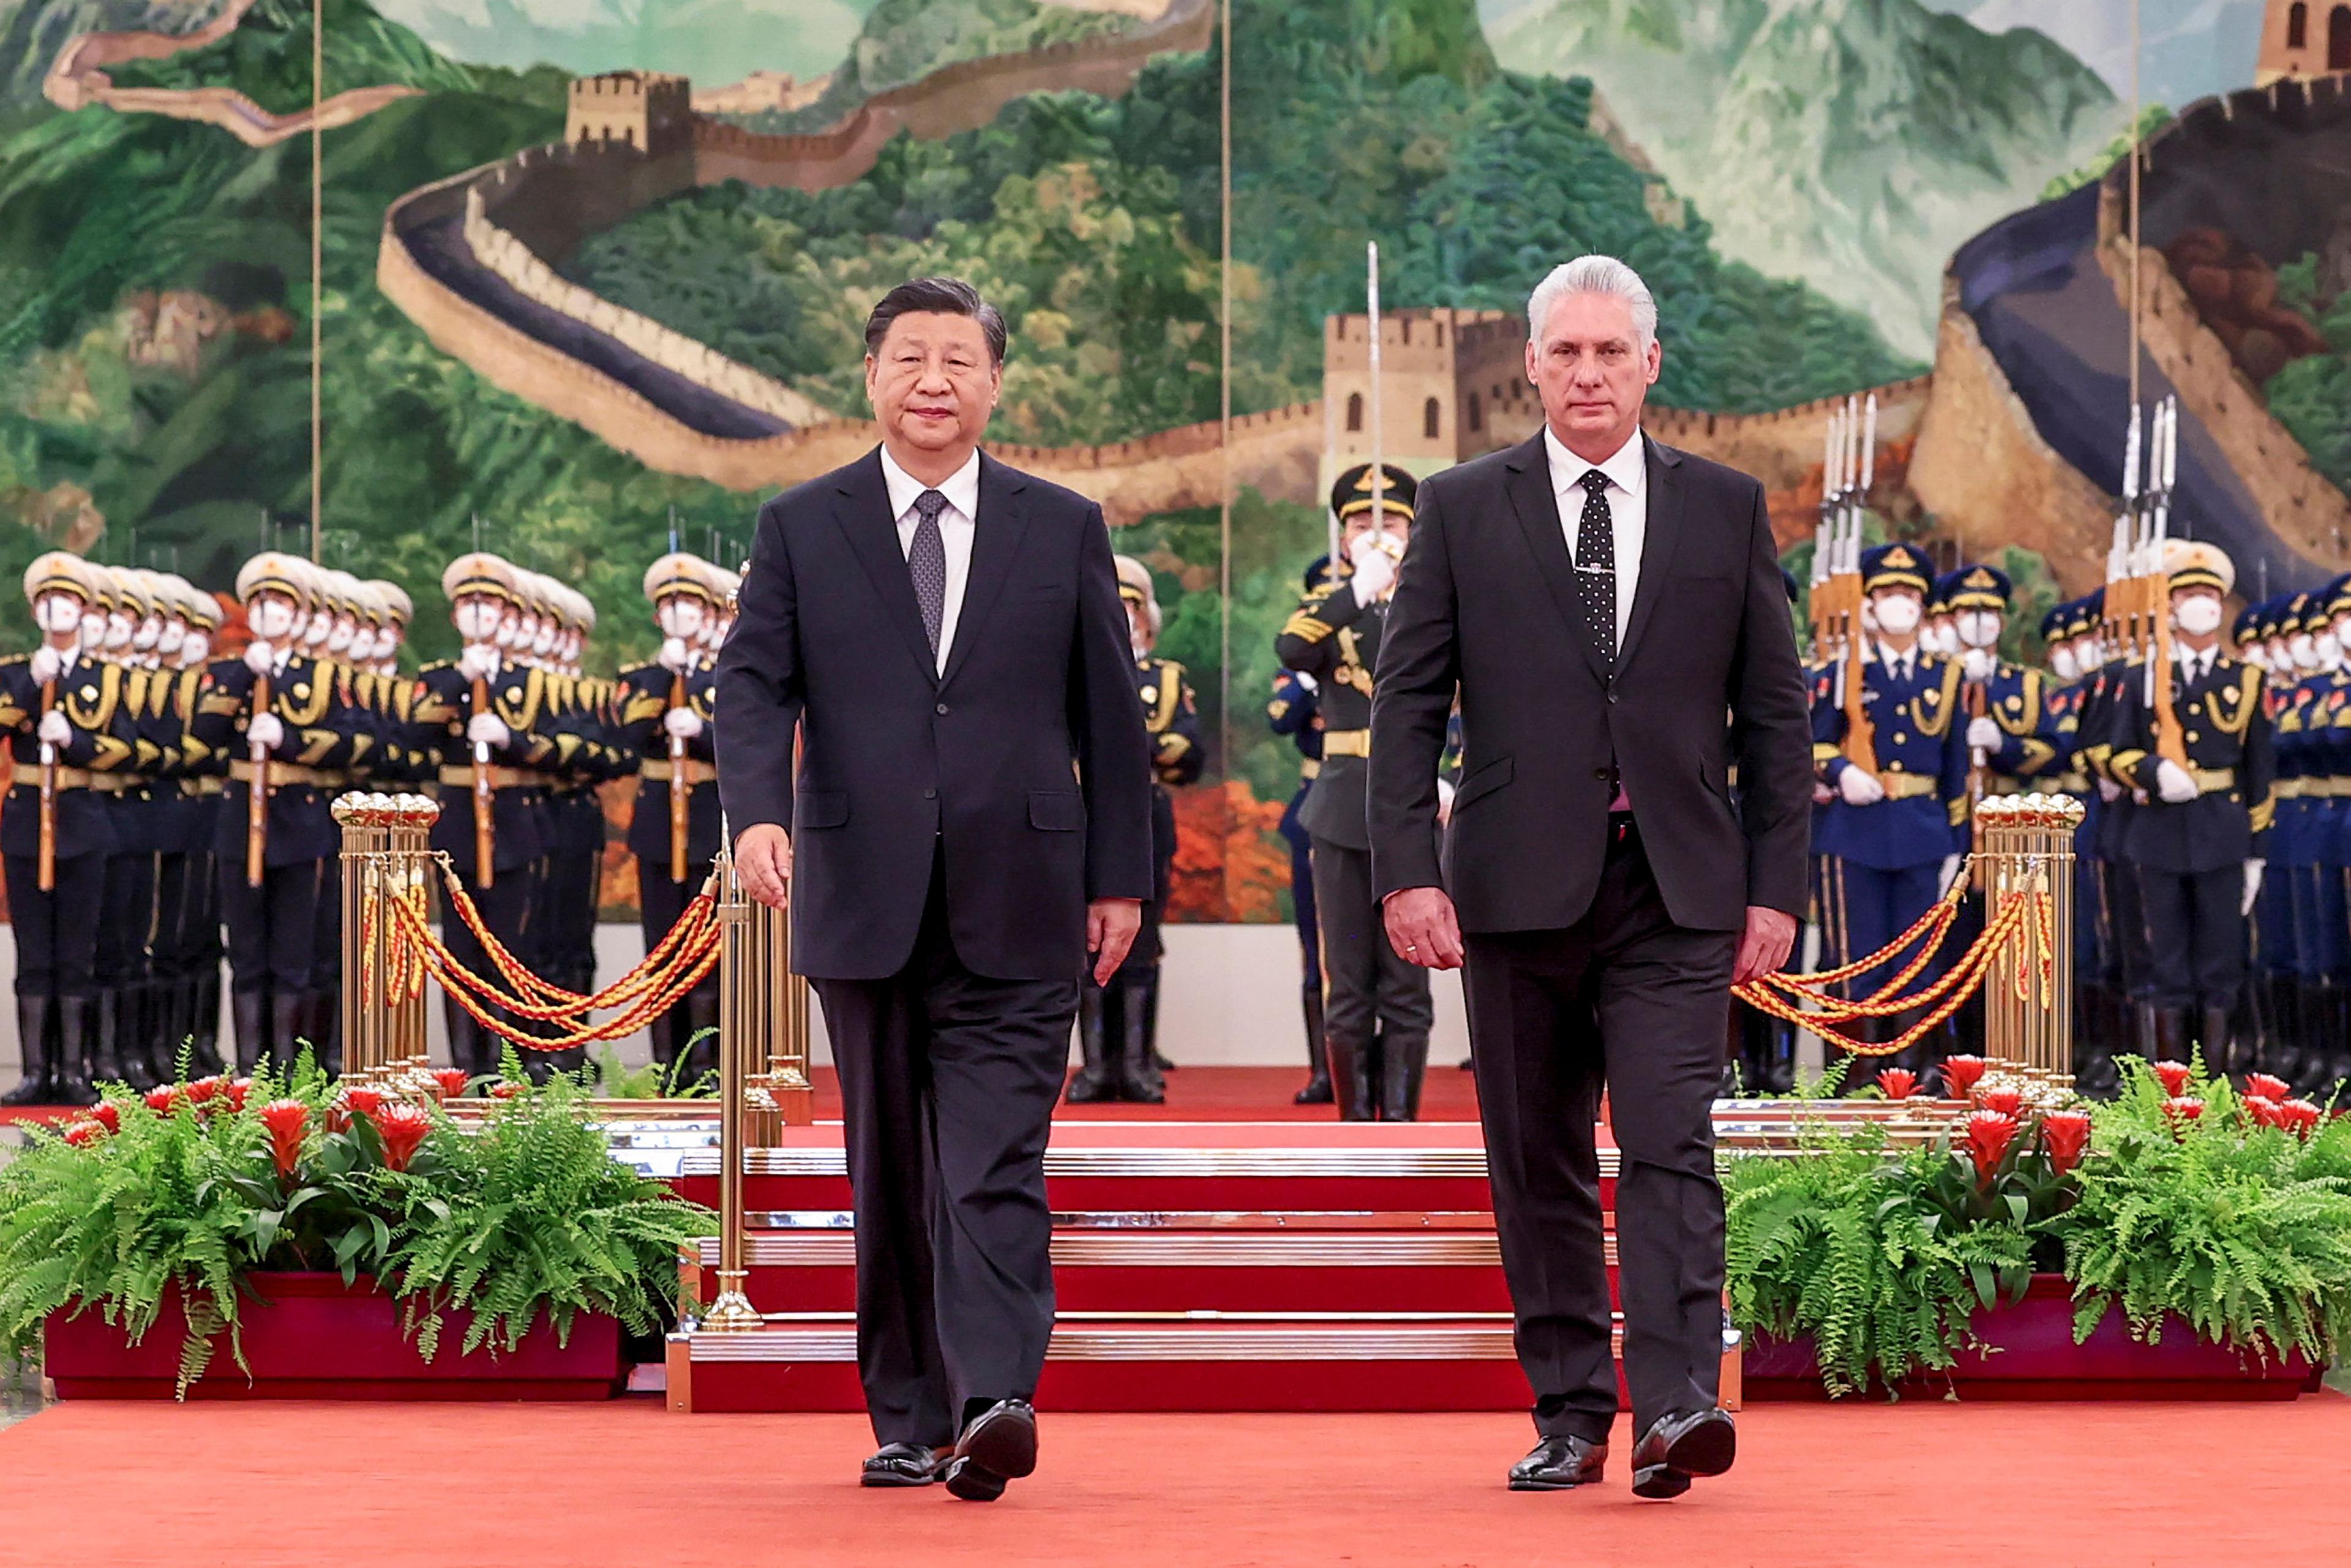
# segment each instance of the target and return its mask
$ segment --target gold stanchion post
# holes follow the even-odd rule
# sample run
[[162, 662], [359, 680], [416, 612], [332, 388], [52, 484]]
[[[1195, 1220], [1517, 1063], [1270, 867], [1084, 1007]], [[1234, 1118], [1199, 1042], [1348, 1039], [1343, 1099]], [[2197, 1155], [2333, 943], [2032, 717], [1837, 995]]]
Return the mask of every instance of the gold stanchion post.
[[755, 908], [741, 886], [729, 850], [722, 847], [716, 860], [721, 887], [718, 913], [721, 925], [719, 1067], [720, 1130], [719, 1140], [721, 1242], [717, 1296], [702, 1315], [701, 1327], [716, 1332], [740, 1332], [761, 1327], [763, 1320], [744, 1291], [747, 1279], [743, 1173], [745, 1134], [746, 1063], [754, 1040], [751, 1005], [763, 955], [751, 947]]

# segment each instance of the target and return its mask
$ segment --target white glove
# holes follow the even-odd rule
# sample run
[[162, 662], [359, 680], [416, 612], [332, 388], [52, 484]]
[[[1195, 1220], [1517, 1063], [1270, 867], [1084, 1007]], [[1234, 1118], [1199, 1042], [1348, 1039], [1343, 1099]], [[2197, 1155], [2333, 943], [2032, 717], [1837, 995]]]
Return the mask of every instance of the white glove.
[[2096, 781], [2099, 795], [2104, 802], [2110, 804], [2120, 799], [2123, 792], [2122, 787], [2112, 779], [2102, 776]]
[[1954, 852], [1946, 856], [1941, 862], [1938, 873], [1938, 896], [1939, 897], [1949, 890], [1959, 873], [1962, 862], [1961, 854]]
[[705, 728], [705, 721], [691, 709], [682, 707], [670, 709], [664, 718], [664, 727], [667, 734], [677, 738], [690, 740], [699, 736]]
[[663, 667], [681, 674], [689, 668], [694, 657], [688, 644], [684, 639], [676, 637], [664, 637], [657, 655], [657, 663]]
[[37, 731], [38, 739], [53, 747], [62, 747], [70, 742], [73, 733], [71, 725], [63, 712], [53, 709], [40, 719]]
[[1991, 752], [1998, 750], [2002, 744], [2003, 733], [1995, 720], [1988, 716], [1980, 716], [1970, 720], [1966, 734], [1967, 742], [1970, 747]]
[[467, 727], [467, 739], [474, 744], [486, 745], [494, 749], [504, 748], [511, 740], [511, 732], [508, 727], [495, 715], [480, 714], [471, 716]]
[[256, 639], [248, 643], [243, 656], [246, 666], [257, 676], [267, 676], [273, 672], [276, 657], [276, 650], [272, 644], [260, 639]]
[[2265, 862], [2258, 857], [2243, 861], [2244, 887], [2241, 901], [2241, 916], [2250, 917], [2256, 904], [2262, 883]]
[[2162, 801], [2172, 804], [2185, 803], [2197, 798], [2198, 790], [2194, 779], [2183, 768], [2168, 758], [2159, 758], [2158, 762], [2157, 778], [2158, 793]]
[[275, 751], [283, 745], [285, 738], [285, 727], [283, 722], [274, 714], [263, 713], [256, 716], [249, 721], [246, 735], [248, 745], [257, 746], [267, 750]]
[[1291, 678], [1307, 692], [1311, 693], [1318, 691], [1318, 684], [1315, 677], [1303, 671], [1292, 672]]
[[1993, 672], [1995, 655], [1991, 649], [1970, 647], [1961, 653], [1962, 671], [1965, 677], [1972, 681], [1987, 680]]
[[32, 653], [29, 663], [29, 673], [32, 680], [37, 685], [45, 685], [57, 679], [64, 673], [65, 657], [52, 647], [43, 644]]
[[1356, 600], [1360, 606], [1367, 606], [1391, 587], [1396, 577], [1395, 563], [1381, 547], [1379, 532], [1370, 531], [1359, 538], [1351, 548], [1349, 554], [1354, 569], [1352, 580]]
[[494, 645], [486, 643], [471, 643], [465, 647], [457, 662], [457, 669], [469, 680], [488, 680], [496, 676], [500, 666], [500, 654]]
[[1882, 801], [1886, 797], [1884, 786], [1877, 777], [1868, 769], [1856, 765], [1848, 765], [1838, 776], [1837, 788], [1846, 804], [1856, 807], [1865, 806]]

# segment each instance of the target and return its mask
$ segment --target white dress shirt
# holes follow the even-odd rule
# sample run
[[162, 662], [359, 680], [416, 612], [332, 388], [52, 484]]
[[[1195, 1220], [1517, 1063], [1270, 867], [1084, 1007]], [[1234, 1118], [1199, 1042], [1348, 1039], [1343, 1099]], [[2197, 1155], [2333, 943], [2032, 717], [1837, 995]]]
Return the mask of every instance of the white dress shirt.
[[1610, 481], [1604, 493], [1613, 524], [1616, 647], [1621, 654], [1638, 582], [1646, 538], [1646, 451], [1638, 427], [1617, 451], [1596, 465], [1569, 451], [1546, 423], [1543, 437], [1557, 509], [1572, 559], [1575, 557], [1577, 529], [1587, 497], [1581, 482], [1584, 474], [1597, 467]]
[[2217, 646], [2199, 651], [2179, 643], [2173, 650], [2182, 683], [2192, 683], [2208, 675], [2213, 666], [2218, 650]]
[[946, 587], [936, 659], [936, 672], [943, 674], [949, 658], [967, 588], [976, 533], [979, 458], [977, 449], [956, 473], [936, 486], [927, 486], [905, 472], [883, 446], [881, 460], [902, 554], [910, 556], [918, 522], [914, 503], [926, 489], [937, 488], [949, 503], [937, 517], [945, 553]]

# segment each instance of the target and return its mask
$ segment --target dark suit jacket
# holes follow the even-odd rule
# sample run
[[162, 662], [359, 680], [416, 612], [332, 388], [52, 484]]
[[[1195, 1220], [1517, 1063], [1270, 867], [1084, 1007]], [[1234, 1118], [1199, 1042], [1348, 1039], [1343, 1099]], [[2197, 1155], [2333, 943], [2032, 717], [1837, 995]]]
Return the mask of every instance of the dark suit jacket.
[[[716, 730], [722, 804], [734, 834], [755, 823], [789, 823], [794, 845], [794, 968], [826, 978], [881, 978], [898, 973], [913, 953], [935, 855], [943, 852], [949, 929], [958, 959], [976, 974], [1001, 979], [1075, 979], [1084, 968], [1085, 903], [1096, 897], [1149, 898], [1153, 891], [1150, 758], [1107, 530], [1094, 502], [982, 456], [973, 559], [945, 677], [935, 673], [877, 452], [790, 491], [762, 507], [737, 623], [718, 660]], [[797, 780], [791, 765], [795, 723], [804, 725]]]
[[[1800, 915], [1805, 905], [1811, 772], [1806, 695], [1761, 487], [1754, 478], [1647, 440], [1647, 517], [1638, 585], [1612, 682], [1580, 628], [1572, 565], [1540, 432], [1527, 443], [1430, 476], [1419, 487], [1416, 521], [1375, 674], [1369, 807], [1375, 885], [1382, 895], [1414, 886], [1447, 886], [1466, 932], [1566, 928], [1590, 907], [1604, 860], [1612, 758], [1620, 769], [1658, 887], [1675, 923], [1694, 929], [1739, 929], [1749, 904]], [[1462, 776], [1444, 843], [1438, 843], [1435, 779], [1457, 682], [1461, 701]], [[1729, 794], [1733, 762], [1741, 799], [1736, 810]]]

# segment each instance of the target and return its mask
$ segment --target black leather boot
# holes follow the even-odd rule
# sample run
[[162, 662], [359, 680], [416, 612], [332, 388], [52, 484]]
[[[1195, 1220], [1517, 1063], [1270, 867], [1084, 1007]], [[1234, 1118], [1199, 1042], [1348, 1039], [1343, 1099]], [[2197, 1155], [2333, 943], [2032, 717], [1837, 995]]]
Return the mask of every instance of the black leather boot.
[[2185, 1062], [2189, 1060], [2189, 1025], [2188, 1009], [2177, 1007], [2154, 1008], [2155, 1056], [2153, 1060], [2172, 1062]]
[[1080, 1071], [1071, 1081], [1065, 1096], [1070, 1103], [1095, 1103], [1117, 1100], [1118, 1091], [1106, 1041], [1104, 992], [1089, 982], [1081, 984], [1079, 1027], [1081, 1063]]
[[93, 1008], [91, 998], [86, 996], [59, 996], [56, 1000], [56, 1024], [52, 1059], [55, 1064], [54, 1103], [81, 1105], [95, 1103], [99, 1098], [85, 1067], [84, 1046], [89, 1033]]
[[122, 1006], [126, 994], [117, 989], [102, 989], [98, 993], [95, 1028], [91, 1041], [91, 1077], [96, 1083], [129, 1082], [121, 1052]]
[[1140, 1001], [1143, 1016], [1145, 1041], [1155, 1071], [1161, 1075], [1176, 1070], [1176, 1064], [1161, 1053], [1156, 1046], [1160, 990], [1160, 964], [1155, 961], [1150, 965]]
[[[179, 985], [163, 979], [151, 979], [146, 985], [146, 1032], [152, 1061], [162, 1082], [181, 1081], [180, 1055], [188, 1037], [182, 1021]], [[187, 1075], [190, 1079], [204, 1075], [191, 1057]]]
[[1128, 1103], [1157, 1105], [1165, 1103], [1165, 1083], [1155, 1059], [1150, 1041], [1149, 1019], [1153, 986], [1148, 977], [1123, 979], [1114, 976], [1112, 984], [1124, 993], [1119, 1012], [1120, 1038], [1117, 1058], [1118, 1098]]
[[16, 1016], [23, 1061], [23, 1078], [19, 1084], [0, 1097], [0, 1105], [15, 1106], [56, 1104], [57, 1075], [57, 1051], [51, 1042], [52, 998], [45, 994], [16, 996]]
[[1322, 1042], [1322, 997], [1319, 984], [1307, 984], [1301, 988], [1311, 1074], [1309, 1083], [1294, 1095], [1293, 1103], [1300, 1105], [1331, 1103], [1333, 1100], [1333, 1092]]
[[232, 992], [231, 1002], [237, 1072], [248, 1076], [270, 1052], [269, 1027], [265, 997], [257, 992], [239, 990]]
[[2232, 1017], [2231, 1008], [2208, 1006], [2201, 1009], [2197, 1040], [2208, 1071], [2224, 1076], [2238, 1071], [2233, 1044]]
[[314, 1043], [314, 1051], [321, 1066], [332, 1076], [340, 1077], [343, 1067], [340, 985], [319, 988], [307, 994], [307, 1035]]
[[272, 994], [268, 999], [269, 1031], [277, 1071], [289, 1074], [306, 1048], [311, 1049], [315, 1059], [315, 1045], [307, 1033], [308, 1005], [308, 993], [297, 992], [287, 994]]
[[219, 1030], [221, 1009], [221, 978], [216, 964], [192, 981], [188, 1030], [193, 1042], [193, 1071], [208, 1074], [224, 1071], [225, 1064], [219, 1048]]
[[1336, 1105], [1342, 1121], [1369, 1121], [1374, 1119], [1376, 1110], [1371, 1078], [1370, 1052], [1366, 1045], [1326, 1030], [1326, 1046]]
[[1390, 1123], [1416, 1121], [1426, 1069], [1428, 1045], [1426, 1037], [1405, 1038], [1394, 1033], [1384, 1033], [1382, 1046], [1380, 1119]]
[[2158, 1059], [2158, 1010], [2153, 1001], [2139, 999], [2133, 1002], [2131, 1052], [2150, 1062]]

